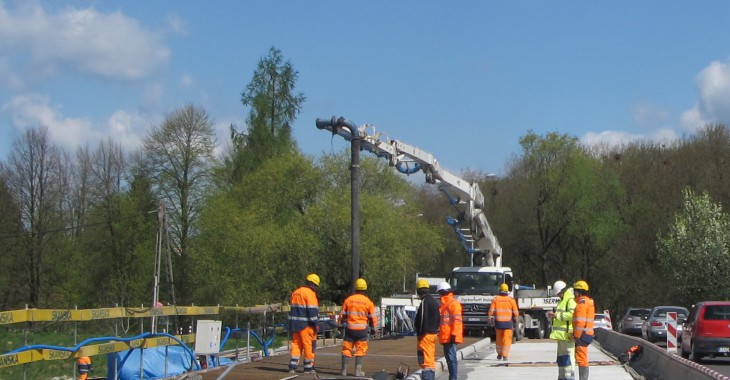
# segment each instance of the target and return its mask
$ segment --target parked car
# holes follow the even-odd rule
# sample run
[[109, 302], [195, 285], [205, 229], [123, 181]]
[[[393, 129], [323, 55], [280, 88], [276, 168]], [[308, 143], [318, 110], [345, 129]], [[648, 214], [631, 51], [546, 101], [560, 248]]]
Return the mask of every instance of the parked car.
[[605, 329], [612, 330], [612, 323], [610, 318], [610, 314], [607, 312], [603, 312], [605, 313], [596, 313], [594, 316], [594, 328], [603, 328]]
[[689, 313], [686, 308], [677, 306], [657, 306], [652, 308], [647, 318], [642, 325], [641, 332], [642, 338], [652, 343], [661, 340], [666, 341], [667, 332], [666, 331], [666, 318], [667, 312], [677, 312], [677, 337], [679, 341], [683, 324]]
[[641, 336], [641, 329], [642, 325], [648, 316], [651, 309], [639, 307], [629, 307], [624, 315], [619, 319], [617, 327], [618, 332], [624, 334]]
[[338, 334], [337, 319], [337, 315], [334, 313], [321, 313], [318, 317], [318, 324], [317, 333], [327, 338], [333, 337], [336, 334]]
[[683, 327], [682, 334], [682, 340], [680, 346], [681, 356], [692, 360], [698, 362], [705, 356], [715, 357], [718, 356], [730, 356], [730, 301], [707, 301], [699, 303], [693, 307]]

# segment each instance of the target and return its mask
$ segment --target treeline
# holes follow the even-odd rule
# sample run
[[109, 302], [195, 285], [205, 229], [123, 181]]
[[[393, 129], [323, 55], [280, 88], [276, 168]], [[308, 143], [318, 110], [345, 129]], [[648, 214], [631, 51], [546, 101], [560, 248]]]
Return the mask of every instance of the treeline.
[[[246, 129], [233, 127], [223, 156], [213, 155], [216, 144], [211, 118], [203, 108], [189, 104], [172, 111], [161, 124], [152, 128], [137, 151], [127, 153], [112, 139], [68, 153], [52, 141], [45, 126], [28, 129], [16, 139], [0, 170], [0, 309], [135, 306], [152, 304], [155, 268], [161, 269], [159, 302], [183, 305], [248, 305], [286, 301], [289, 293], [311, 271], [322, 277], [322, 301], [338, 303], [350, 286], [350, 204], [349, 153], [311, 157], [300, 152], [290, 128], [307, 98], [294, 90], [298, 74], [274, 47], [262, 60], [240, 99], [249, 110]], [[727, 167], [730, 162], [730, 131], [723, 125], [709, 125], [694, 135], [666, 145], [649, 141], [596, 150], [582, 146], [576, 137], [555, 133], [539, 135], [529, 131], [519, 140], [523, 150], [514, 156], [503, 177], [489, 178], [480, 173], [466, 172], [462, 176], [478, 182], [485, 196], [487, 217], [504, 250], [504, 264], [512, 267], [521, 283], [545, 286], [559, 279], [569, 282], [584, 278], [590, 284], [598, 306], [618, 312], [628, 306], [667, 304], [691, 305], [698, 297], [727, 299], [730, 288], [725, 271], [729, 268], [727, 216], [721, 211], [730, 201]], [[365, 155], [361, 167], [361, 269], [375, 298], [414, 288], [416, 272], [441, 275], [469, 262], [451, 228], [443, 220], [454, 211], [433, 185], [414, 185], [388, 167], [386, 161]]]

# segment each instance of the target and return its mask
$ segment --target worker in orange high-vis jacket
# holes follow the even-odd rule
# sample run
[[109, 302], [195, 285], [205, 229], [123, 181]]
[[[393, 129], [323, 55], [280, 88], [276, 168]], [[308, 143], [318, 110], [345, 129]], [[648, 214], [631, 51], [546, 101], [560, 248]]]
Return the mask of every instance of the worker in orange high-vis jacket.
[[374, 303], [364, 294], [367, 289], [367, 283], [364, 279], [360, 278], [354, 283], [355, 293], [346, 298], [342, 306], [340, 316], [340, 323], [345, 326], [345, 334], [342, 342], [341, 373], [342, 376], [347, 376], [347, 369], [349, 361], [354, 351], [355, 361], [355, 376], [365, 376], [365, 372], [362, 369], [362, 362], [368, 351], [368, 341], [371, 329], [375, 329], [377, 325], [377, 318]]
[[439, 309], [440, 313], [439, 342], [443, 345], [444, 355], [446, 360], [449, 373], [449, 380], [457, 380], [458, 369], [457, 352], [457, 345], [463, 343], [463, 332], [462, 305], [454, 296], [449, 282], [442, 282], [437, 286], [437, 290], [440, 296], [441, 305]]
[[306, 278], [305, 285], [298, 288], [292, 293], [290, 300], [290, 309], [288, 321], [288, 328], [292, 335], [292, 339], [290, 353], [291, 355], [289, 367], [289, 373], [295, 373], [301, 356], [303, 355], [303, 371], [306, 373], [315, 373], [314, 362], [315, 356], [314, 352], [316, 341], [317, 328], [319, 312], [319, 302], [318, 293], [320, 282], [320, 277], [316, 274], [309, 274]]
[[489, 319], [494, 322], [494, 326], [496, 331], [496, 341], [495, 343], [497, 355], [497, 359], [507, 361], [511, 348], [513, 333], [513, 328], [516, 324], [519, 316], [519, 312], [515, 300], [508, 294], [509, 288], [506, 283], [502, 283], [499, 287], [499, 293], [492, 301], [488, 313]]
[[573, 316], [573, 335], [575, 342], [575, 348], [576, 362], [578, 369], [579, 380], [588, 380], [589, 376], [588, 345], [593, 341], [594, 333], [594, 323], [595, 309], [593, 300], [589, 296], [589, 286], [585, 281], [581, 280], [575, 283], [573, 287], [575, 297], [576, 305]]
[[430, 285], [426, 279], [419, 279], [416, 284], [417, 294], [421, 301], [415, 317], [414, 326], [417, 336], [417, 357], [421, 370], [421, 380], [435, 380], [435, 375], [436, 367], [435, 360], [436, 342], [439, 331], [440, 321], [439, 303], [430, 293]]
[[79, 380], [87, 380], [90, 372], [91, 372], [92, 368], [91, 358], [87, 356], [82, 356], [77, 359], [77, 367], [79, 374]]

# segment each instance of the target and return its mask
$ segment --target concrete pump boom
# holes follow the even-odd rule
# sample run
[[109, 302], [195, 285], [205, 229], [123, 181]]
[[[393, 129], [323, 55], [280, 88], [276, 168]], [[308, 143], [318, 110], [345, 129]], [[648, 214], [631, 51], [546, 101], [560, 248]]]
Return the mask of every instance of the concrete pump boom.
[[492, 231], [483, 210], [484, 206], [484, 197], [476, 183], [470, 183], [442, 168], [434, 156], [414, 146], [395, 140], [381, 139], [382, 134], [378, 132], [370, 124], [359, 127], [346, 119], [333, 117], [329, 119], [317, 119], [316, 124], [317, 128], [327, 130], [351, 142], [353, 138], [360, 138], [361, 148], [389, 161], [389, 165], [394, 167], [403, 174], [413, 174], [419, 171], [423, 172], [427, 183], [434, 184], [448, 197], [450, 204], [459, 209], [459, 216], [455, 218], [447, 217], [447, 223], [454, 227], [456, 233], [470, 257], [471, 266], [481, 266], [502, 267], [502, 249]]

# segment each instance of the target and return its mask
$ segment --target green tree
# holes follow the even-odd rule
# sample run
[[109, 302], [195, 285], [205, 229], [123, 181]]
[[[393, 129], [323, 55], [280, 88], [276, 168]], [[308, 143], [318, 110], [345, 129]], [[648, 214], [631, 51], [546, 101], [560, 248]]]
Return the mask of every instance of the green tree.
[[173, 246], [179, 254], [172, 257], [178, 259], [174, 266], [176, 270], [175, 281], [179, 290], [180, 300], [170, 299], [174, 303], [180, 301], [184, 303], [189, 302], [188, 292], [192, 291], [194, 285], [189, 283], [191, 272], [196, 265], [188, 257], [189, 240], [197, 233], [196, 225], [206, 193], [211, 188], [214, 160], [215, 135], [210, 118], [205, 110], [191, 105], [185, 105], [166, 117], [162, 125], [154, 129], [144, 138], [141, 155], [137, 157], [137, 171], [151, 180], [153, 190], [166, 207]]
[[68, 193], [68, 170], [66, 157], [62, 149], [52, 142], [47, 127], [39, 127], [26, 130], [22, 136], [13, 143], [7, 164], [2, 167], [3, 175], [14, 203], [20, 206], [20, 215], [24, 234], [20, 243], [24, 258], [25, 273], [18, 273], [17, 281], [27, 291], [27, 303], [32, 307], [42, 307], [45, 300], [41, 297], [47, 290], [43, 288], [45, 282], [60, 274], [62, 266], [49, 264], [49, 261], [63, 262], [63, 257], [52, 256], [59, 253], [63, 236], [57, 232], [65, 227], [63, 217], [66, 212], [64, 195]]
[[[309, 231], [307, 216], [316, 198], [320, 180], [320, 175], [309, 158], [296, 151], [267, 160], [259, 168], [244, 175], [243, 179], [229, 188], [221, 189], [210, 197], [202, 213], [200, 243], [192, 255], [200, 270], [196, 296], [197, 300], [216, 300], [223, 303], [247, 305], [283, 301], [294, 286], [300, 284], [306, 274], [328, 266], [316, 256], [320, 249], [317, 237]], [[217, 278], [216, 283], [208, 282], [206, 278]]]
[[721, 205], [713, 203], [708, 193], [697, 195], [689, 188], [685, 188], [683, 194], [684, 198], [683, 209], [675, 215], [674, 221], [667, 232], [658, 234], [657, 247], [660, 254], [659, 258], [663, 270], [667, 272], [673, 285], [669, 288], [676, 294], [676, 299], [687, 305], [706, 299], [727, 299], [730, 295], [730, 279], [725, 273], [730, 264], [730, 217], [722, 211]]
[[27, 299], [25, 294], [21, 292], [22, 287], [18, 287], [18, 274], [23, 272], [23, 256], [20, 251], [20, 238], [22, 235], [20, 209], [15, 203], [2, 175], [0, 175], [0, 253], [0, 268], [4, 268], [0, 273], [0, 288], [2, 291], [0, 294], [0, 310], [8, 310], [21, 308]]
[[232, 152], [230, 157], [226, 160], [227, 171], [232, 181], [240, 179], [243, 174], [256, 168], [267, 159], [296, 148], [292, 135], [292, 125], [306, 98], [303, 94], [294, 92], [298, 74], [289, 61], [285, 60], [280, 50], [272, 47], [267, 57], [261, 58], [250, 82], [240, 96], [242, 104], [250, 108], [247, 120], [248, 130], [244, 132], [239, 132], [231, 125]]

